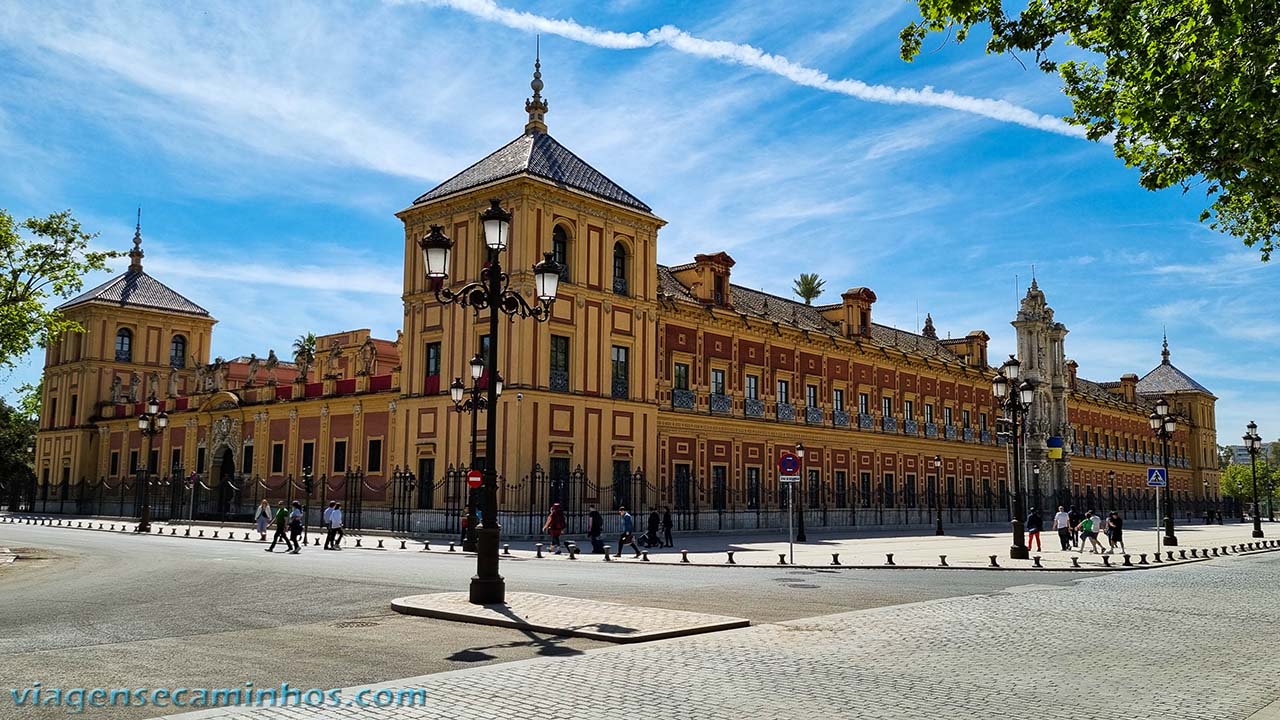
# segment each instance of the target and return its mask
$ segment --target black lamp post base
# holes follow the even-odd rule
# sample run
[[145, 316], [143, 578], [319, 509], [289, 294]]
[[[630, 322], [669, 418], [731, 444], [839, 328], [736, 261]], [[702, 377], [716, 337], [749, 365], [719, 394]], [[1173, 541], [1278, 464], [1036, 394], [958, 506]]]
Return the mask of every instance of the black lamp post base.
[[936, 536], [941, 536], [945, 535], [943, 526], [941, 520], [938, 520], [936, 524], [935, 533]]
[[498, 548], [500, 531], [496, 528], [480, 527], [476, 532], [478, 550], [477, 573], [471, 580], [469, 595], [469, 601], [473, 604], [484, 605], [505, 604], [505, 580], [499, 573], [499, 561]]
[[483, 578], [477, 575], [471, 579], [469, 591], [469, 600], [472, 604], [483, 605], [505, 604], [505, 580], [501, 576]]
[[1178, 542], [1176, 536], [1172, 535], [1165, 535], [1162, 540], [1162, 544], [1165, 546], [1177, 546]]
[[1254, 529], [1251, 534], [1253, 538], [1264, 538], [1264, 532], [1260, 529]]
[[1027, 547], [1014, 545], [1010, 547], [1010, 559], [1018, 559], [1022, 560], [1029, 559], [1029, 550]]

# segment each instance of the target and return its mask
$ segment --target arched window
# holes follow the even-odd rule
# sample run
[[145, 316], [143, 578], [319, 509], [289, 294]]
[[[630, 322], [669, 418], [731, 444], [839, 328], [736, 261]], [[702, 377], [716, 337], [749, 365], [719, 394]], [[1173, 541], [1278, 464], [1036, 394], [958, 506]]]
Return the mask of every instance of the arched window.
[[115, 350], [115, 358], [117, 361], [130, 362], [132, 359], [132, 334], [130, 330], [126, 328], [121, 328], [117, 331]]
[[184, 336], [179, 334], [174, 336], [171, 342], [170, 365], [176, 368], [181, 368], [185, 367], [186, 350], [186, 340]]
[[553, 231], [552, 246], [553, 258], [562, 265], [563, 269], [561, 275], [561, 280], [565, 281], [569, 281], [569, 252], [568, 247], [569, 243], [568, 234], [563, 225], [556, 225]]
[[620, 242], [616, 242], [613, 253], [613, 292], [620, 295], [628, 295], [627, 269], [627, 252], [625, 246]]

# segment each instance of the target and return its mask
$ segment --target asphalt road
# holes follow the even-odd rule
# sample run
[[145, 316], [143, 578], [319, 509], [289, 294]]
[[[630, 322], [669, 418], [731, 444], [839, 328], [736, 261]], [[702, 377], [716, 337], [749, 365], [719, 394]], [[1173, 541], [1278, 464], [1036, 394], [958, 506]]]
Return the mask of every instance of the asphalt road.
[[[0, 567], [0, 693], [39, 681], [46, 687], [237, 687], [250, 680], [260, 687], [287, 682], [296, 687], [341, 687], [544, 655], [575, 655], [599, 647], [599, 643], [396, 615], [388, 609], [392, 597], [465, 588], [475, 565], [470, 556], [349, 550], [338, 553], [307, 549], [301, 555], [265, 554], [261, 545], [17, 525], [0, 525], [0, 546], [19, 550], [18, 562]], [[808, 570], [682, 567], [600, 562], [595, 558], [578, 563], [511, 560], [502, 565], [509, 588], [650, 606], [697, 610], [770, 622], [954, 596], [995, 593], [1016, 585], [1072, 584], [1080, 575], [1020, 572]], [[0, 717], [65, 717], [65, 709], [18, 712], [10, 702], [0, 703]], [[145, 717], [155, 713], [126, 708], [92, 711], [93, 718]]]

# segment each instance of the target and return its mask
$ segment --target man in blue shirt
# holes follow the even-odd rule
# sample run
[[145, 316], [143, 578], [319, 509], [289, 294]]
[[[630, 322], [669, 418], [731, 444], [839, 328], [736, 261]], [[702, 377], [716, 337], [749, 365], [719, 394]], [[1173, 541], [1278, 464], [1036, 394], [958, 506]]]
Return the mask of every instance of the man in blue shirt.
[[622, 529], [617, 551], [614, 557], [621, 557], [621, 553], [623, 546], [629, 544], [635, 553], [634, 557], [639, 558], [641, 554], [636, 544], [634, 537], [634, 520], [631, 514], [627, 512], [626, 507], [619, 507], [618, 511], [622, 521]]

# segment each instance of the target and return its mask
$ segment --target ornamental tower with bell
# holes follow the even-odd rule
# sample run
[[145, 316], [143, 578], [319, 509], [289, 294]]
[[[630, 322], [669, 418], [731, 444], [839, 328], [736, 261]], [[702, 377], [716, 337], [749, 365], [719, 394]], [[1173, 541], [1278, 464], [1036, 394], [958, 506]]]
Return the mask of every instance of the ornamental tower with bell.
[[[1016, 330], [1018, 356], [1022, 364], [1021, 376], [1035, 384], [1036, 394], [1026, 417], [1024, 452], [1022, 461], [1029, 488], [1040, 493], [1051, 488], [1068, 492], [1071, 478], [1070, 459], [1063, 449], [1070, 432], [1067, 405], [1069, 387], [1064, 347], [1064, 340], [1069, 331], [1063, 324], [1054, 320], [1054, 311], [1046, 302], [1045, 296], [1034, 278], [1020, 305], [1016, 320], [1011, 323]], [[1035, 488], [1037, 467], [1039, 471], [1039, 488]]]

